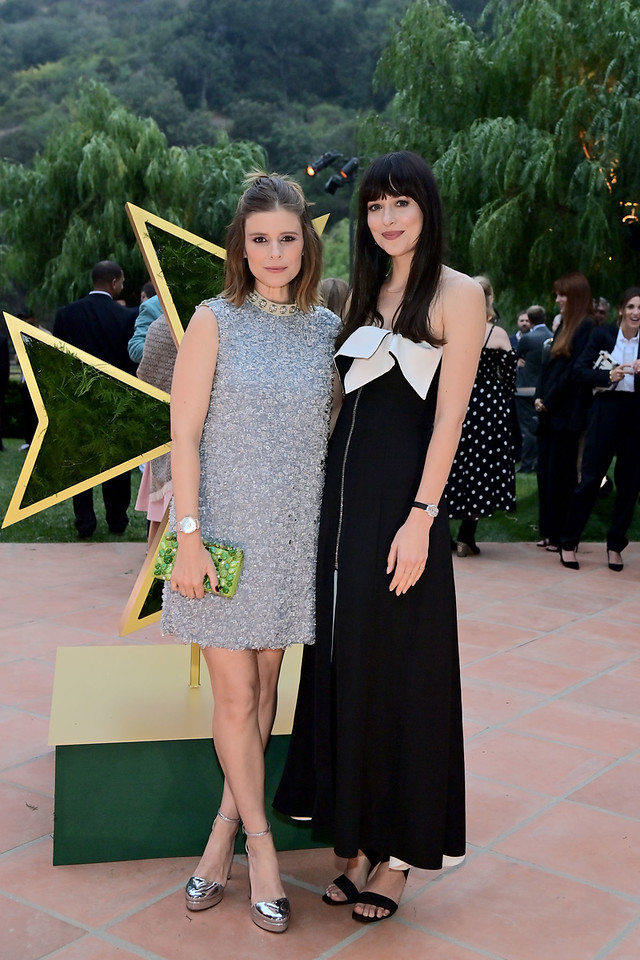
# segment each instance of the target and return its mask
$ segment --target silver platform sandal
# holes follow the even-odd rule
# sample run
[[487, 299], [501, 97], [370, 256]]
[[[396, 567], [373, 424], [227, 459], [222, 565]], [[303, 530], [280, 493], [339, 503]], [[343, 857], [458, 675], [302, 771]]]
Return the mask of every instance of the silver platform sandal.
[[[278, 933], [284, 933], [288, 927], [291, 913], [289, 900], [286, 896], [272, 901], [251, 902], [251, 919], [257, 926], [267, 931]], [[248, 833], [243, 826], [243, 832], [246, 838], [259, 837], [265, 836], [271, 832], [271, 825], [267, 821], [267, 829], [257, 833]], [[251, 856], [247, 844], [244, 845], [249, 861]]]
[[[193, 911], [205, 910], [218, 904], [224, 897], [225, 885], [217, 881], [209, 881], [201, 877], [191, 876], [187, 882], [185, 890], [186, 909]], [[217, 817], [228, 823], [240, 824], [240, 819], [227, 818], [219, 809], [212, 825], [212, 833], [214, 829]], [[226, 880], [230, 880], [230, 871]]]

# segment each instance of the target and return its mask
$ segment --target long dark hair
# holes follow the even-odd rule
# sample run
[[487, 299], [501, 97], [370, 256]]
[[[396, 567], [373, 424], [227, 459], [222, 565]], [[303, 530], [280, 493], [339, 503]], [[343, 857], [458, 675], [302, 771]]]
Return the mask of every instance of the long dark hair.
[[438, 290], [442, 268], [443, 242], [443, 222], [441, 202], [433, 173], [427, 163], [418, 155], [409, 151], [400, 151], [383, 156], [373, 161], [364, 172], [359, 193], [353, 285], [350, 303], [343, 328], [337, 337], [336, 345], [340, 346], [356, 328], [368, 324], [382, 327], [383, 319], [377, 306], [380, 289], [389, 272], [391, 257], [375, 243], [367, 222], [368, 203], [389, 196], [407, 196], [418, 204], [423, 214], [423, 225], [416, 245], [404, 294], [393, 322], [393, 331], [415, 342], [425, 341], [438, 347], [444, 342], [434, 335], [430, 322], [430, 310]]
[[572, 344], [575, 332], [582, 321], [592, 312], [592, 296], [588, 279], [582, 273], [572, 272], [562, 276], [553, 283], [554, 293], [566, 296], [567, 300], [562, 316], [562, 323], [552, 343], [551, 352], [551, 357], [563, 356], [567, 358], [571, 357]]
[[226, 286], [222, 296], [237, 306], [241, 306], [249, 292], [253, 289], [255, 281], [245, 257], [245, 221], [251, 213], [269, 211], [281, 208], [294, 213], [300, 220], [304, 251], [300, 273], [292, 280], [289, 288], [292, 298], [303, 311], [307, 312], [320, 302], [318, 287], [322, 272], [322, 244], [311, 218], [309, 207], [299, 185], [287, 177], [274, 174], [269, 175], [256, 171], [248, 177], [248, 185], [239, 201], [235, 214], [226, 234]]

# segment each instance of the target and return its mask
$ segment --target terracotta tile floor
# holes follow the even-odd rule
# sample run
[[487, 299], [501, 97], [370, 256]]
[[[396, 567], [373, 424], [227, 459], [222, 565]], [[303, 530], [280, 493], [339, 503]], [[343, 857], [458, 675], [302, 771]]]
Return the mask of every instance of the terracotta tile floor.
[[389, 960], [640, 960], [640, 600], [640, 544], [628, 547], [622, 574], [608, 572], [601, 545], [582, 545], [579, 573], [562, 569], [556, 558], [530, 544], [483, 544], [481, 557], [456, 560], [467, 745], [469, 854], [465, 866], [435, 874], [412, 870], [401, 908], [390, 922], [368, 927], [353, 924], [348, 911], [325, 908], [317, 894], [338, 869], [330, 850], [283, 852], [280, 862], [295, 916], [287, 935], [279, 938], [256, 929], [248, 918], [245, 859], [239, 856], [224, 904], [202, 914], [186, 915], [181, 888], [195, 861], [189, 858], [52, 867], [53, 751], [47, 745], [48, 715], [57, 645], [164, 642], [156, 626], [119, 640], [116, 623], [144, 555], [142, 544], [0, 545], [0, 546], [0, 955], [3, 960], [212, 960], [270, 960]]

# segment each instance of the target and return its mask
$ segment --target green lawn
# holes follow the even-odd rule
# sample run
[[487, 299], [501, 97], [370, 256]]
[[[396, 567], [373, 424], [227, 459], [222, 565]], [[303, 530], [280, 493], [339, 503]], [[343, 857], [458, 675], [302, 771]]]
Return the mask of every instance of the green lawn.
[[[517, 478], [517, 512], [510, 514], [499, 512], [490, 518], [481, 520], [478, 527], [477, 541], [513, 542], [537, 540], [537, 487], [535, 475], [519, 474]], [[71, 501], [68, 500], [0, 531], [0, 542], [75, 542], [77, 537], [74, 525]], [[132, 506], [129, 511], [130, 523], [123, 537], [117, 537], [109, 533], [105, 520], [100, 490], [94, 492], [98, 526], [93, 541], [146, 540], [146, 518], [144, 514], [133, 509], [141, 474], [137, 469], [132, 472]], [[26, 454], [19, 451], [21, 440], [4, 440], [5, 450], [0, 455], [0, 516], [4, 516]], [[583, 537], [585, 541], [604, 541], [614, 495], [610, 492], [598, 500]], [[640, 511], [636, 511], [629, 536], [634, 541], [640, 540]], [[457, 532], [457, 522], [452, 522], [452, 533]]]
[[[538, 540], [537, 514], [538, 509], [537, 484], [535, 474], [516, 474], [517, 510], [513, 513], [498, 512], [490, 518], [480, 520], [476, 536], [477, 541], [514, 542]], [[604, 542], [611, 514], [614, 493], [610, 490], [606, 495], [599, 496], [582, 538], [586, 542]], [[633, 541], [640, 541], [640, 510], [636, 509], [628, 538]], [[458, 522], [452, 520], [451, 527], [454, 538], [458, 528]], [[613, 477], [613, 465], [608, 474]]]
[[[76, 542], [78, 538], [74, 525], [74, 519], [71, 498], [52, 507], [0, 530], [0, 542], [25, 542], [29, 543], [52, 542]], [[92, 540], [96, 542], [115, 542], [125, 540], [146, 541], [146, 514], [133, 509], [141, 477], [140, 471], [136, 468], [132, 473], [132, 499], [129, 511], [130, 522], [124, 535], [120, 537], [110, 533], [106, 524], [104, 508], [100, 487], [94, 489], [94, 503], [98, 524]], [[5, 438], [3, 442], [5, 450], [0, 453], [0, 517], [3, 519], [25, 458], [25, 452], [19, 450], [22, 440]]]

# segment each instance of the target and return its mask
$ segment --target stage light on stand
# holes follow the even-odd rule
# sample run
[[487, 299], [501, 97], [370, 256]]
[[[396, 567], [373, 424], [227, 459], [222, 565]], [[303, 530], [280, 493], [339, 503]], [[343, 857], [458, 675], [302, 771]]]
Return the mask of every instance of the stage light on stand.
[[343, 156], [340, 152], [334, 151], [326, 151], [322, 156], [312, 163], [307, 166], [306, 171], [308, 175], [313, 177], [319, 172], [324, 169]]
[[358, 157], [352, 157], [340, 170], [340, 175], [347, 183], [355, 177], [358, 167]]
[[[351, 211], [353, 191], [358, 170], [359, 162], [357, 157], [351, 157], [340, 169], [338, 173], [331, 175], [324, 185], [324, 191], [332, 195], [346, 183], [349, 187], [349, 197], [348, 206], [350, 211], [348, 216], [349, 228], [349, 265], [353, 260], [353, 251], [354, 235], [353, 216]], [[317, 172], [327, 167], [343, 156], [340, 152], [331, 150], [326, 152], [317, 160], [307, 166], [306, 171], [309, 176], [315, 176]]]
[[339, 174], [333, 174], [325, 184], [324, 189], [327, 192], [331, 194], [335, 194], [336, 190], [343, 186], [344, 181]]

